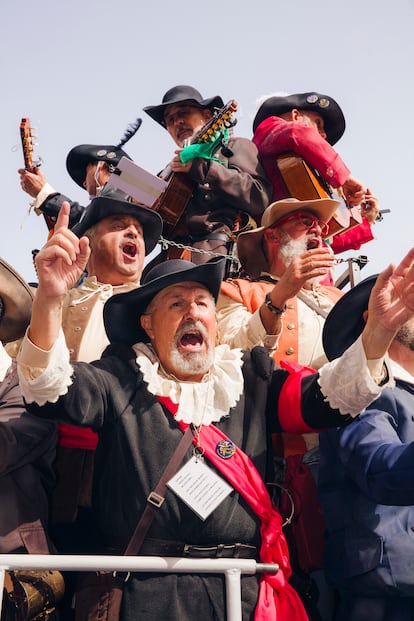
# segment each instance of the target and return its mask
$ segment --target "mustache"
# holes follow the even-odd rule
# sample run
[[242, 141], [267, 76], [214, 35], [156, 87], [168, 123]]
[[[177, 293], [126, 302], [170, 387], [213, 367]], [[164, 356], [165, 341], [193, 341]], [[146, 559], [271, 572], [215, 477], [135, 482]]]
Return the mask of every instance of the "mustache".
[[201, 335], [204, 341], [208, 341], [208, 332], [204, 324], [200, 321], [196, 321], [188, 320], [183, 325], [178, 328], [175, 336], [176, 338], [176, 342], [179, 342], [182, 336], [190, 331], [198, 331]]
[[179, 137], [182, 133], [186, 132], [190, 132], [193, 133], [193, 131], [192, 127], [188, 126], [180, 126], [177, 130], [177, 134]]

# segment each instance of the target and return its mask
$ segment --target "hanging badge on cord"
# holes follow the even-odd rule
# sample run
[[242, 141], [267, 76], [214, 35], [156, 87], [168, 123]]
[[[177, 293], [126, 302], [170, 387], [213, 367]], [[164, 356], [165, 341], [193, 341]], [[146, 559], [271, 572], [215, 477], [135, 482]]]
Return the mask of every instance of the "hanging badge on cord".
[[221, 503], [231, 492], [233, 488], [210, 468], [200, 459], [196, 457], [192, 457], [167, 483], [168, 487], [182, 500], [204, 521]]

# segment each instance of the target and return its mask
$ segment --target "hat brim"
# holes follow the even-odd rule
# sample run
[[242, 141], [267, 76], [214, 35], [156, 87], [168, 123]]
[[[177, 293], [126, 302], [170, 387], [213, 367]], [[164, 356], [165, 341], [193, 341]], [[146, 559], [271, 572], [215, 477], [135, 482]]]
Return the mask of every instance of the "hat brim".
[[4, 260], [0, 258], [0, 296], [3, 306], [3, 312], [0, 322], [0, 339], [4, 344], [22, 338], [30, 322], [32, 306], [34, 295], [32, 289], [16, 271]]
[[72, 229], [75, 234], [80, 238], [90, 228], [95, 224], [105, 218], [112, 215], [127, 215], [135, 217], [140, 223], [142, 227], [145, 246], [145, 254], [148, 255], [155, 247], [161, 235], [163, 223], [159, 214], [155, 211], [144, 206], [122, 200], [117, 200], [114, 198], [99, 196], [92, 200], [90, 204], [85, 210], [80, 221]]
[[197, 107], [209, 109], [213, 114], [215, 110], [224, 107], [224, 102], [220, 96], [215, 96], [213, 97], [198, 101], [192, 98], [184, 98], [180, 97], [174, 98], [167, 102], [156, 106], [149, 106], [142, 108], [149, 116], [163, 127], [165, 128], [164, 114], [167, 107], [174, 104], [183, 104], [188, 103]]
[[[140, 324], [140, 318], [145, 312], [149, 304], [156, 294], [167, 287], [181, 282], [190, 281], [199, 283], [208, 289], [216, 302], [224, 274], [225, 260], [220, 257], [199, 265], [195, 265], [189, 261], [177, 260], [166, 261], [153, 268], [148, 274], [149, 280], [141, 286], [129, 292], [112, 296], [105, 304], [103, 313], [105, 329], [110, 342], [132, 345], [138, 342], [148, 342], [149, 338], [145, 331]], [[156, 272], [161, 275], [152, 279], [151, 272]]]
[[71, 149], [66, 158], [66, 167], [68, 172], [71, 177], [78, 185], [84, 189], [84, 184], [86, 176], [86, 169], [88, 164], [100, 161], [116, 166], [122, 157], [132, 158], [122, 149], [114, 145], [101, 145], [81, 144]]
[[365, 323], [363, 316], [364, 311], [367, 310], [370, 294], [376, 282], [378, 275], [373, 275], [363, 280], [347, 292], [333, 307], [329, 313], [325, 321], [322, 336], [323, 347], [328, 360], [332, 360], [342, 355], [357, 339], [364, 329]]
[[332, 97], [321, 96], [329, 101], [329, 106], [323, 107], [307, 101], [307, 97], [312, 93], [303, 93], [286, 96], [274, 96], [265, 100], [257, 111], [253, 124], [253, 132], [255, 132], [260, 123], [271, 116], [280, 116], [294, 109], [307, 110], [319, 113], [324, 121], [324, 127], [327, 137], [328, 144], [334, 145], [342, 136], [346, 127], [344, 115], [339, 105]]
[[310, 211], [322, 221], [328, 223], [342, 202], [331, 199], [322, 199], [306, 200], [300, 201], [296, 199], [287, 199], [274, 202], [267, 207], [262, 217], [262, 226], [258, 228], [248, 231], [239, 234], [237, 238], [237, 248], [239, 260], [243, 268], [251, 277], [255, 278], [259, 276], [261, 272], [269, 270], [268, 262], [263, 251], [263, 234], [265, 229], [268, 228], [289, 215], [299, 211]]

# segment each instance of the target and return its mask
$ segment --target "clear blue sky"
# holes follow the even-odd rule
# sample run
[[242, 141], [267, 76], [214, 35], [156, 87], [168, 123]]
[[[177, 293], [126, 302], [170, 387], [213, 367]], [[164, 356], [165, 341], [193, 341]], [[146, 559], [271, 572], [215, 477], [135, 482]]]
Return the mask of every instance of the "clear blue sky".
[[171, 158], [174, 147], [166, 132], [141, 111], [145, 105], [159, 103], [165, 91], [175, 84], [192, 84], [206, 97], [220, 94], [224, 100], [237, 99], [239, 107], [236, 135], [250, 137], [257, 97], [277, 91], [296, 92], [315, 90], [332, 96], [342, 105], [348, 128], [336, 147], [352, 172], [381, 199], [381, 208], [393, 210], [375, 228], [376, 239], [351, 255], [367, 254], [369, 262], [362, 274], [376, 273], [389, 263], [399, 261], [413, 243], [414, 208], [412, 195], [414, 126], [413, 121], [414, 85], [412, 74], [414, 55], [414, 0], [377, 1], [297, 0], [291, 3], [268, 0], [241, 3], [217, 1], [197, 2], [186, 0], [151, 2], [92, 0], [16, 2], [3, 1], [0, 31], [2, 98], [0, 164], [3, 198], [0, 212], [1, 256], [13, 265], [28, 280], [35, 280], [30, 251], [46, 242], [47, 232], [43, 219], [32, 213], [27, 217], [29, 198], [20, 188], [17, 170], [22, 164], [19, 133], [20, 117], [29, 116], [38, 131], [37, 153], [44, 159], [43, 169], [54, 188], [85, 204], [87, 198], [66, 173], [65, 161], [68, 150], [79, 143], [117, 143], [128, 123], [141, 115], [144, 124], [126, 149], [134, 160], [152, 173], [158, 172]]

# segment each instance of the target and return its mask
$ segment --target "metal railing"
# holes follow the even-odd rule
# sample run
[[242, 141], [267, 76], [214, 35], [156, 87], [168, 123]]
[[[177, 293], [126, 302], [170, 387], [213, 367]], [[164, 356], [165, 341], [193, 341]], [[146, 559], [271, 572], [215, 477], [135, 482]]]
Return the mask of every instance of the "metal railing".
[[360, 271], [368, 262], [367, 256], [361, 255], [357, 257], [352, 257], [348, 259], [342, 260], [341, 259], [341, 263], [347, 263], [347, 269], [336, 279], [335, 284], [336, 288], [342, 289], [348, 284], [350, 284], [351, 288], [360, 282]]
[[[0, 554], [0, 593], [3, 592], [5, 570], [12, 570], [16, 569], [31, 570], [45, 569], [67, 571], [103, 571], [181, 573], [199, 573], [208, 574], [213, 573], [224, 574], [226, 586], [226, 620], [231, 621], [242, 621], [241, 592], [241, 574], [247, 574], [252, 575], [259, 572], [276, 573], [280, 567], [276, 564], [257, 563], [254, 559], [237, 559], [233, 558], [205, 559], [173, 557], [137, 556], [56, 555], [16, 554]], [[0, 596], [0, 618], [2, 604]]]

